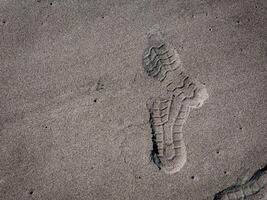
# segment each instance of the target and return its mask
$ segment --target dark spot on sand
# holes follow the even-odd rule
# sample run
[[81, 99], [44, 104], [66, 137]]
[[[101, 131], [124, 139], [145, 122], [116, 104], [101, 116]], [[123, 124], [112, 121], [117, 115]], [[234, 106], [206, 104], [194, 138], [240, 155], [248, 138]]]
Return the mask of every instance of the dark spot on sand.
[[29, 192], [30, 195], [33, 195], [34, 191], [32, 188]]

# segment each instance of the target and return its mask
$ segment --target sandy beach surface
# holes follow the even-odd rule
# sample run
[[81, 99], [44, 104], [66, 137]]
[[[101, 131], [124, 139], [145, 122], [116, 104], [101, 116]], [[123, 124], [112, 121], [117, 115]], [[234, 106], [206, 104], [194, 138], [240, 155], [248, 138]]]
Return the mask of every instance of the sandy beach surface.
[[[267, 164], [267, 0], [106, 0], [0, 0], [0, 200], [198, 200], [212, 200], [216, 193], [234, 184], [246, 174], [250, 175]], [[148, 76], [142, 64], [142, 56], [147, 44], [147, 32], [155, 24], [161, 27], [167, 40], [175, 47], [180, 56], [186, 71], [206, 86], [209, 96], [201, 108], [192, 110], [183, 128], [185, 145], [187, 150], [187, 161], [182, 169], [173, 175], [169, 175], [158, 169], [149, 157], [152, 149], [151, 130], [146, 102], [149, 98], [164, 95], [164, 91], [159, 82]]]

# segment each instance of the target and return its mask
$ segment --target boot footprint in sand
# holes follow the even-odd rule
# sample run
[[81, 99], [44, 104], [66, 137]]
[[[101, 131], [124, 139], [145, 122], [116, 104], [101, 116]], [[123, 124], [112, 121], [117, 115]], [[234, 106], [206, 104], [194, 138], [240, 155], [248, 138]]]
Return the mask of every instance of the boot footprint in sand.
[[187, 75], [182, 65], [180, 57], [175, 49], [163, 39], [162, 34], [158, 28], [152, 28], [148, 35], [148, 47], [144, 50], [143, 61], [144, 69], [148, 75], [156, 80], [160, 81], [161, 85], [168, 91], [166, 97], [162, 97], [151, 99], [147, 105], [150, 113], [150, 120], [152, 132], [153, 149], [151, 157], [156, 165], [170, 175], [180, 171], [186, 162], [186, 148], [183, 136], [182, 129], [189, 114], [190, 108], [198, 108], [202, 106], [204, 102], [209, 96], [205, 86], [196, 80]]

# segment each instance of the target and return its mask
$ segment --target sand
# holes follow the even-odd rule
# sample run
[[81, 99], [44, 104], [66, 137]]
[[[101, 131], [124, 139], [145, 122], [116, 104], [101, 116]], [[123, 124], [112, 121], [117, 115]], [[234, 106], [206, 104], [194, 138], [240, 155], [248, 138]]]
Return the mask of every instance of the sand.
[[[234, 184], [247, 170], [250, 176], [267, 163], [267, 95], [266, 91], [267, 75], [267, 2], [263, 0], [210, 1], [142, 0], [96, 0], [92, 1], [70, 0], [58, 1], [36, 0], [0, 0], [0, 200], [22, 200], [26, 199], [47, 200], [125, 200], [129, 199], [140, 200], [212, 200], [216, 193]], [[186, 71], [206, 85], [209, 96], [201, 108], [192, 110], [183, 128], [185, 145], [187, 150], [187, 161], [179, 172], [169, 175], [160, 170], [150, 159], [152, 144], [148, 110], [146, 106], [147, 99], [164, 95], [164, 90], [159, 83], [147, 75], [142, 64], [142, 56], [147, 44], [147, 31], [157, 23], [164, 32], [166, 38], [177, 49]]]

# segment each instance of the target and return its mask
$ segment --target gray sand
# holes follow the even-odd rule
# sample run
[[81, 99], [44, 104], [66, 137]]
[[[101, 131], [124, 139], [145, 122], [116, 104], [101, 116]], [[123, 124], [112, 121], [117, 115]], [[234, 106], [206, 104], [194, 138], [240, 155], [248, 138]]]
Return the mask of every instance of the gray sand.
[[[267, 95], [266, 91], [267, 75], [267, 0], [203, 1], [155, 0], [151, 1], [137, 0], [96, 0], [92, 1], [70, 0], [59, 1], [35, 0], [0, 0], [0, 200], [24, 200], [28, 199], [45, 200], [128, 200], [212, 200], [216, 193], [233, 184], [246, 170], [251, 175], [267, 163]], [[187, 71], [206, 85], [210, 97], [201, 108], [192, 110], [183, 129], [187, 153], [187, 162], [179, 172], [173, 175], [167, 175], [149, 160], [152, 147], [149, 113], [146, 107], [146, 102], [149, 98], [161, 95], [163, 90], [158, 82], [147, 76], [142, 65], [142, 54], [147, 44], [146, 33], [154, 24], [158, 24], [164, 31], [167, 39], [177, 50]]]

